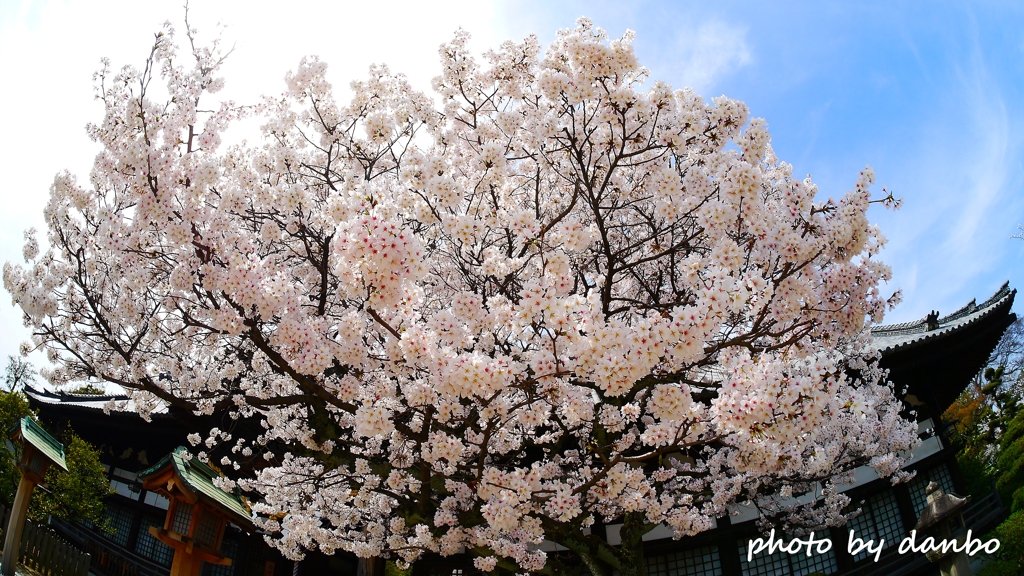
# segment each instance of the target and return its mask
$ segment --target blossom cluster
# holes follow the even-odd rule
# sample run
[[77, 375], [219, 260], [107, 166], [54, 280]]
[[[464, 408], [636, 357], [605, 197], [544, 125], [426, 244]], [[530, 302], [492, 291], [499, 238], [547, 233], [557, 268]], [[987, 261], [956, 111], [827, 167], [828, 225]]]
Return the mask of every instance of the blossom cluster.
[[[238, 420], [234, 436], [218, 429], [190, 435], [252, 499], [257, 521], [290, 557], [312, 549], [415, 560], [423, 554], [475, 550], [477, 568], [491, 570], [502, 560], [532, 571], [545, 565], [544, 539], [574, 547], [594, 523], [666, 524], [680, 537], [707, 530], [736, 503], [755, 500], [766, 507], [821, 485], [827, 498], [782, 511], [808, 524], [839, 522], [846, 500], [834, 489], [860, 464], [892, 476], [916, 443], [916, 432], [876, 365], [865, 327], [880, 320], [890, 303], [878, 291], [890, 270], [875, 258], [885, 239], [867, 219], [873, 173], [867, 168], [843, 197], [822, 200], [814, 183], [774, 156], [766, 123], [726, 96], [707, 102], [692, 91], [648, 82], [627, 35], [614, 41], [584, 18], [543, 51], [533, 36], [475, 58], [463, 32], [440, 48], [441, 68], [431, 99], [382, 66], [354, 85], [349, 104], [335, 100], [324, 62], [307, 58], [286, 78], [287, 90], [253, 108], [198, 104], [219, 88], [217, 47], [197, 48], [191, 69], [177, 56], [172, 29], [159, 36], [147, 67], [98, 75], [106, 115], [89, 133], [103, 147], [88, 185], [61, 173], [51, 189], [45, 250], [29, 233], [24, 264], [6, 264], [3, 281], [35, 331], [33, 346], [46, 350], [56, 365], [51, 382], [90, 380], [122, 385], [145, 415], [157, 405]], [[261, 142], [222, 149], [222, 135], [232, 121], [251, 113], [263, 121]], [[168, 99], [159, 102], [146, 88], [159, 77]]]

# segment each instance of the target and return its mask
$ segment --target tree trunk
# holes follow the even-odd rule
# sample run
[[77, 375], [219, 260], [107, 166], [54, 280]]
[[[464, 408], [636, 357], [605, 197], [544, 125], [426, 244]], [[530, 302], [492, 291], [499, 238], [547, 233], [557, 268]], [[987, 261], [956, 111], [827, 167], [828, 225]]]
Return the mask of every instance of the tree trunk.
[[623, 519], [623, 524], [619, 532], [621, 543], [617, 546], [609, 545], [604, 534], [584, 534], [570, 529], [560, 530], [558, 525], [548, 526], [550, 530], [546, 535], [551, 541], [567, 548], [575, 554], [575, 559], [564, 558], [568, 566], [554, 565], [555, 574], [564, 574], [576, 573], [582, 566], [594, 576], [610, 576], [616, 572], [621, 576], [647, 576], [647, 567], [643, 546], [643, 535], [655, 528], [654, 524], [647, 523], [644, 513], [628, 513]]
[[611, 573], [607, 565], [599, 560], [593, 555], [583, 552], [576, 552], [583, 564], [589, 571], [592, 576], [607, 576]]
[[643, 548], [643, 535], [651, 529], [645, 523], [644, 513], [634, 513], [625, 514], [623, 526], [620, 531], [621, 543], [618, 549], [618, 556], [620, 560], [619, 576], [647, 576], [647, 566]]
[[384, 576], [385, 571], [384, 560], [381, 558], [360, 558], [358, 562], [357, 571], [357, 576]]

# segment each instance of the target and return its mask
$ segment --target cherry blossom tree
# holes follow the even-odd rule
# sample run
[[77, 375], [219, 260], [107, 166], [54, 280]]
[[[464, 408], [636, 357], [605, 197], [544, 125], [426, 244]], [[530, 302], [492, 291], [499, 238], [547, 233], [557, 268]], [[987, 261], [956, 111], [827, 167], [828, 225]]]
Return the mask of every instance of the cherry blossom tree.
[[[178, 51], [171, 28], [158, 35], [145, 67], [96, 74], [106, 114], [87, 131], [102, 148], [87, 184], [64, 172], [55, 178], [46, 210], [46, 249], [28, 232], [23, 265], [6, 264], [4, 282], [55, 368], [42, 372], [55, 385], [83, 381], [121, 385], [144, 417], [158, 406], [260, 422], [255, 432], [196, 430], [196, 458], [212, 460], [226, 472], [221, 484], [250, 492], [257, 521], [291, 558], [312, 549], [413, 562], [424, 553], [469, 553], [480, 570], [551, 571], [540, 543], [553, 541], [573, 551], [594, 574], [644, 574], [642, 535], [663, 523], [680, 537], [708, 530], [738, 503], [757, 505], [766, 517], [806, 526], [841, 523], [848, 500], [836, 488], [865, 464], [886, 477], [897, 474], [917, 436], [876, 365], [865, 327], [892, 304], [877, 288], [891, 273], [875, 257], [885, 239], [867, 219], [873, 173], [866, 168], [841, 199], [820, 199], [810, 179], [799, 179], [772, 153], [766, 122], [724, 96], [712, 100], [650, 80], [633, 53], [630, 34], [615, 41], [583, 18], [543, 51], [533, 36], [474, 58], [461, 31], [440, 49], [441, 70], [428, 97], [382, 65], [354, 84], [349, 102], [336, 101], [322, 61], [307, 57], [286, 77], [287, 91], [250, 108], [207, 101], [222, 85], [218, 44]], [[260, 143], [221, 147], [224, 130], [243, 115], [263, 121]], [[598, 527], [621, 523], [622, 546], [608, 546]]]

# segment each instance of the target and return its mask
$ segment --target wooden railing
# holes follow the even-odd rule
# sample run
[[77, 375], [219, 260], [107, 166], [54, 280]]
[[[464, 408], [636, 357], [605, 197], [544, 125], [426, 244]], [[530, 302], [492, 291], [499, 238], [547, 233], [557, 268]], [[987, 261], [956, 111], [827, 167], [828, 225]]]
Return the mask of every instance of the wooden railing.
[[94, 573], [106, 576], [168, 576], [169, 568], [155, 563], [151, 560], [131, 552], [108, 542], [102, 537], [80, 525], [55, 519], [52, 524], [67, 538], [78, 546], [92, 555], [92, 568]]
[[89, 554], [83, 552], [61, 538], [52, 530], [46, 527], [40, 526], [29, 520], [25, 525], [19, 558], [21, 564], [46, 576], [87, 576], [91, 559]]
[[970, 503], [963, 513], [964, 525], [974, 530], [974, 537], [980, 537], [1005, 519], [1007, 511], [1002, 505], [998, 492], [994, 489], [990, 494], [974, 502]]
[[[45, 576], [84, 576], [88, 574], [91, 559], [89, 554], [85, 553], [62, 538], [47, 526], [37, 525], [34, 521], [26, 519], [20, 547], [19, 560], [21, 564]], [[9, 520], [10, 512], [5, 505], [0, 504], [0, 526], [6, 529]]]

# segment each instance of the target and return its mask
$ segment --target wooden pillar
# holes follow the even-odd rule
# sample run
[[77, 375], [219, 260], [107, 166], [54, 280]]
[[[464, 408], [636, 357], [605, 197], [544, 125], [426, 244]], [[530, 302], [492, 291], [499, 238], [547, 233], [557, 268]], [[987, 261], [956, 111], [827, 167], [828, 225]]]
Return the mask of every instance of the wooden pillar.
[[[906, 483], [893, 487], [894, 495], [897, 501], [903, 528], [903, 534], [908, 534], [913, 529], [917, 522], [917, 515], [914, 510], [912, 496]], [[922, 473], [918, 472], [919, 476]]]
[[7, 528], [4, 544], [2, 563], [0, 563], [0, 572], [4, 576], [15, 576], [15, 572], [27, 513], [32, 493], [36, 484], [29, 474], [22, 473]]
[[385, 561], [381, 558], [359, 558], [357, 569], [357, 576], [384, 576], [385, 570]]
[[0, 569], [1, 576], [15, 576], [21, 541], [33, 488], [42, 481], [49, 466], [54, 463], [67, 472], [63, 445], [54, 439], [28, 416], [24, 416], [12, 430], [11, 439], [15, 444], [21, 446], [20, 456], [17, 466], [21, 476], [5, 536], [5, 544]]
[[202, 566], [203, 561], [201, 555], [189, 553], [182, 549], [175, 550], [175, 553], [170, 572], [170, 576], [199, 576]]
[[[742, 569], [741, 557], [739, 551], [740, 542], [748, 538], [747, 533], [739, 532], [732, 522], [728, 513], [715, 520], [716, 526], [712, 545], [717, 547], [722, 574], [742, 574]], [[717, 546], [713, 543], [717, 541]]]
[[839, 574], [853, 569], [854, 563], [853, 555], [849, 554], [847, 543], [848, 545], [849, 528], [844, 529], [837, 527], [831, 527], [829, 530], [829, 536], [834, 544], [832, 548], [836, 562], [837, 567]]

